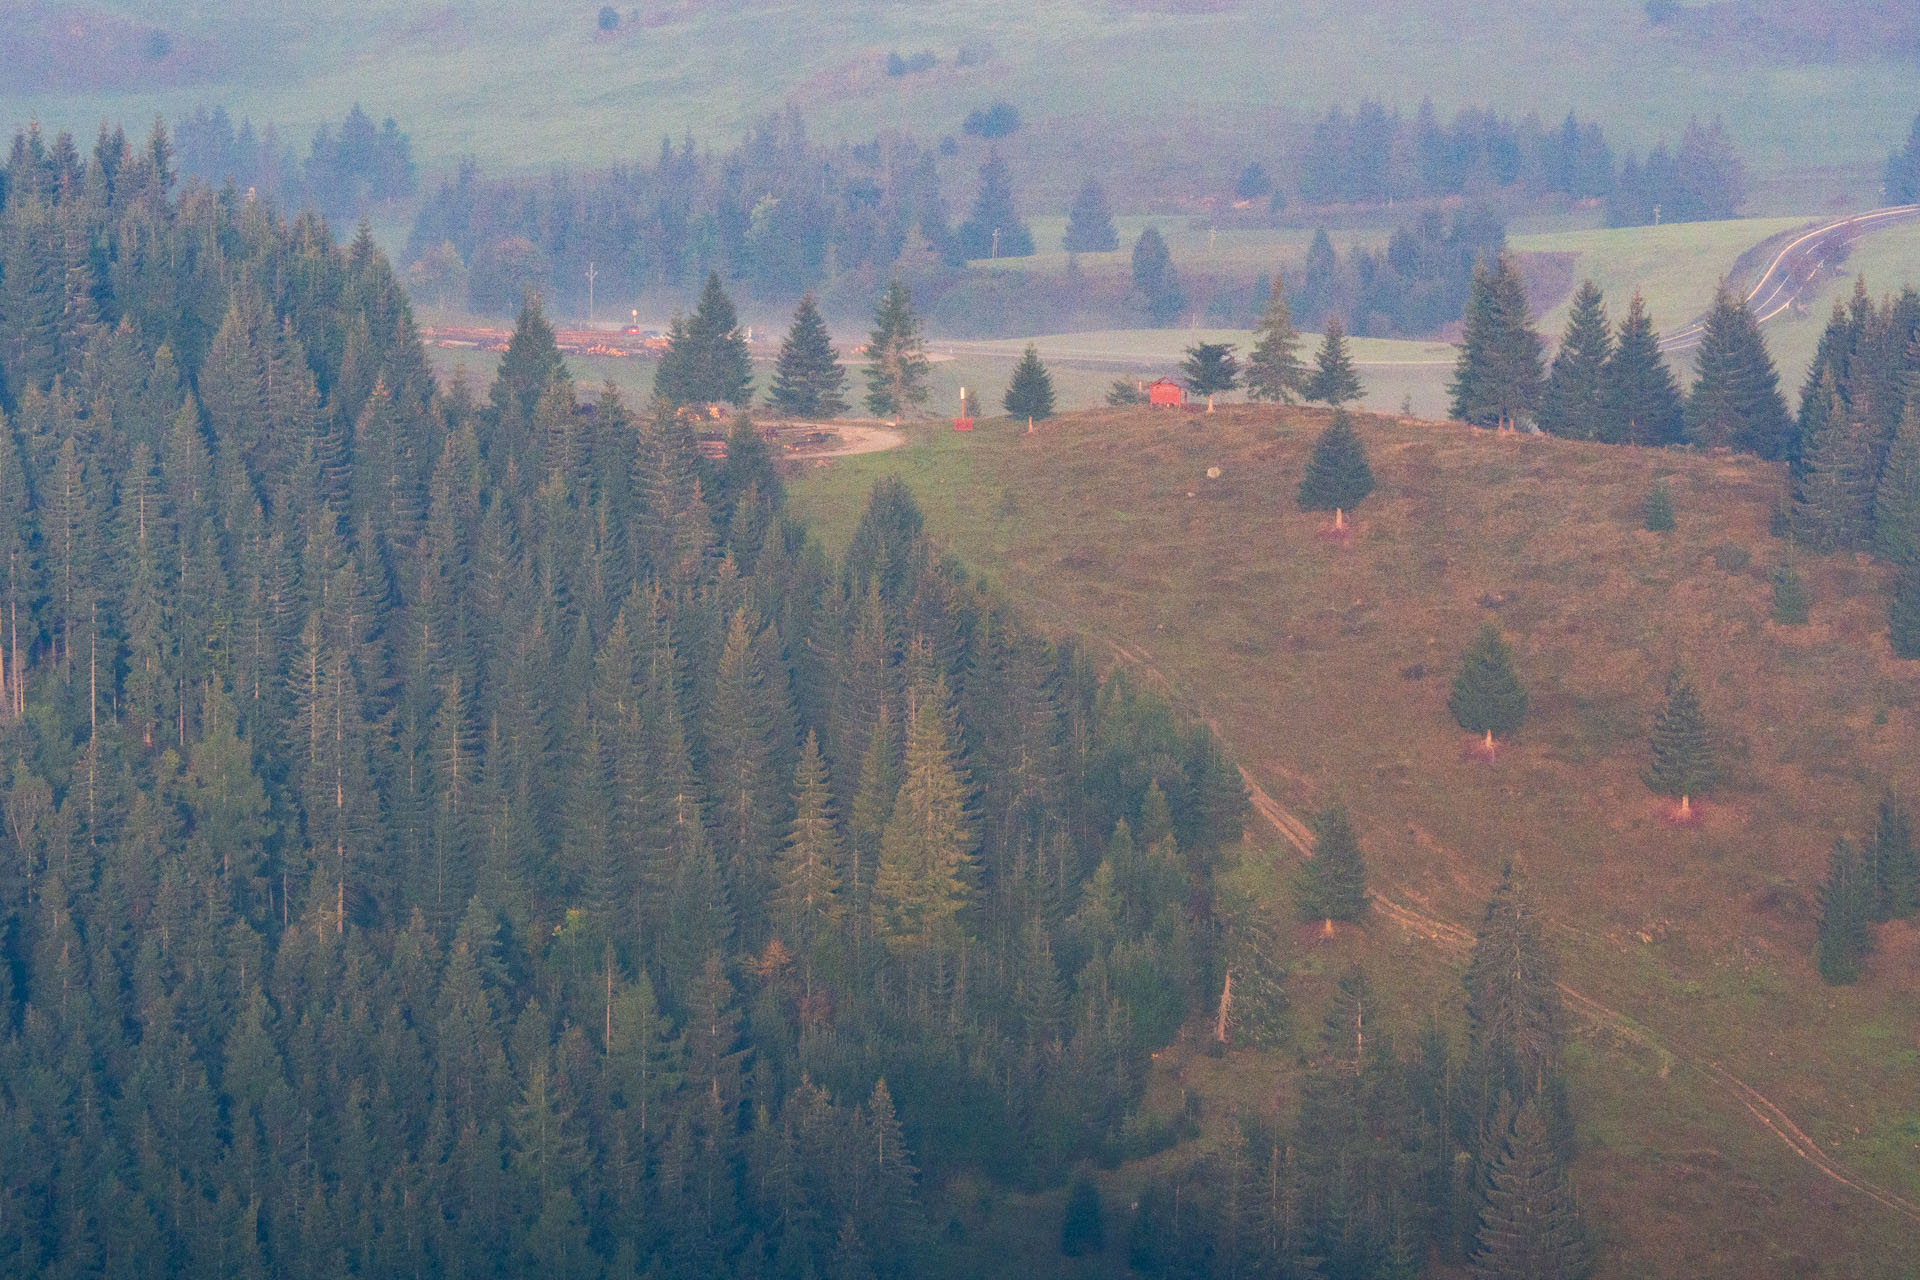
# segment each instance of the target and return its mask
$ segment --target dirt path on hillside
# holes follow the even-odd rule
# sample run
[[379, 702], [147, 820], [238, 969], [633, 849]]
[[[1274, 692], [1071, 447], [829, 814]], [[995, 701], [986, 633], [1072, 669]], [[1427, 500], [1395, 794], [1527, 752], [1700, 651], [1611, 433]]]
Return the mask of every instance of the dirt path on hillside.
[[[777, 422], [764, 424], [783, 451], [781, 456], [792, 461], [809, 461], [881, 452], [901, 447], [905, 442], [904, 432], [893, 427], [855, 423], [794, 423]], [[832, 441], [816, 441], [811, 436], [831, 435]]]
[[[1662, 1040], [1630, 1016], [1562, 982], [1555, 984], [1572, 1007], [1618, 1038], [1648, 1051], [1660, 1062], [1659, 1075], [1665, 1077], [1676, 1062], [1702, 1073], [1720, 1096], [1738, 1104], [1802, 1160], [1832, 1180], [1913, 1221], [1920, 1222], [1920, 1205], [1869, 1181], [1826, 1153], [1783, 1109], [1716, 1061]], [[1455, 952], [1471, 951], [1476, 935], [1466, 927], [1399, 900], [1375, 885], [1367, 893], [1374, 908], [1409, 932]], [[1240, 769], [1253, 808], [1304, 859], [1313, 857], [1314, 836], [1309, 826], [1267, 792], [1244, 766]], [[1171, 692], [1171, 684], [1146, 656], [1101, 637], [1124, 663], [1137, 667]], [[1548, 923], [1588, 938], [1598, 936], [1544, 916]], [[1218, 725], [1209, 719], [1208, 724], [1218, 736]], [[1408, 892], [1399, 886], [1389, 886], [1398, 893]]]

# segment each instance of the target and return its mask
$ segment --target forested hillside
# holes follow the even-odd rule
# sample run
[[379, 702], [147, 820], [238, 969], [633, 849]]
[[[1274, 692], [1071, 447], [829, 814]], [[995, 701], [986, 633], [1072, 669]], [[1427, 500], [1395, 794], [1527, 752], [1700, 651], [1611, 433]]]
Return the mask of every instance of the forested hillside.
[[736, 431], [724, 466], [704, 461], [679, 422], [576, 396], [537, 308], [529, 307], [491, 385], [435, 387], [389, 265], [364, 234], [343, 248], [311, 214], [288, 221], [260, 200], [174, 184], [164, 134], [135, 149], [109, 134], [84, 161], [67, 139], [8, 168], [0, 217], [0, 526], [5, 636], [0, 705], [0, 1271], [14, 1275], [913, 1275], [944, 1246], [923, 1215], [917, 1166], [1044, 1184], [1082, 1158], [1141, 1154], [1176, 1135], [1138, 1109], [1149, 1053], [1216, 997], [1223, 949], [1211, 910], [1211, 869], [1239, 837], [1246, 802], [1238, 772], [1209, 736], [1021, 623], [930, 545], [903, 490], [883, 486], [842, 564], [783, 516], [781, 483], [751, 429]]

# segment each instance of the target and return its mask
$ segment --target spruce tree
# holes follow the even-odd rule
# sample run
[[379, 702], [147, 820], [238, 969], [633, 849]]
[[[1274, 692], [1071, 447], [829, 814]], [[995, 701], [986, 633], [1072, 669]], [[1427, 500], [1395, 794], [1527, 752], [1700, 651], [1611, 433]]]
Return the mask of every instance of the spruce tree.
[[1348, 814], [1343, 805], [1334, 804], [1316, 816], [1313, 825], [1315, 835], [1314, 854], [1302, 867], [1298, 895], [1301, 918], [1309, 921], [1326, 920], [1355, 921], [1363, 915], [1367, 905], [1366, 874], [1362, 854]]
[[1603, 438], [1605, 368], [1613, 350], [1612, 334], [1600, 289], [1587, 279], [1575, 295], [1564, 337], [1551, 365], [1538, 416], [1538, 425], [1547, 433], [1573, 439], [1591, 440]]
[[1830, 857], [1827, 876], [1819, 891], [1820, 916], [1816, 944], [1816, 965], [1823, 982], [1832, 985], [1852, 984], [1860, 977], [1860, 962], [1872, 947], [1873, 884], [1870, 870], [1853, 842], [1843, 837], [1837, 839]]
[[1475, 267], [1464, 318], [1465, 329], [1451, 389], [1453, 417], [1476, 425], [1509, 428], [1532, 418], [1539, 406], [1542, 389], [1541, 340], [1533, 329], [1524, 284], [1510, 257], [1502, 252], [1491, 266], [1483, 258]]
[[1889, 608], [1889, 632], [1891, 648], [1895, 656], [1904, 660], [1920, 660], [1920, 563], [1901, 568], [1896, 577]]
[[1809, 618], [1810, 599], [1805, 581], [1790, 556], [1781, 563], [1774, 575], [1772, 587], [1772, 620], [1779, 625], [1805, 625]]
[[1481, 1124], [1495, 1116], [1503, 1093], [1520, 1104], [1548, 1093], [1559, 1066], [1564, 1036], [1564, 1013], [1556, 980], [1557, 962], [1526, 880], [1510, 863], [1486, 908], [1465, 979], [1469, 1028], [1468, 1059], [1463, 1082], [1468, 1090], [1468, 1105]]
[[1347, 412], [1340, 408], [1335, 411], [1329, 426], [1317, 438], [1297, 493], [1297, 500], [1301, 510], [1352, 510], [1373, 491], [1374, 483], [1362, 443]]
[[969, 217], [956, 229], [955, 234], [963, 256], [968, 259], [1026, 257], [1034, 252], [1033, 236], [1015, 210], [1010, 173], [1005, 161], [992, 150], [979, 172], [979, 189]]
[[1500, 1156], [1492, 1165], [1471, 1268], [1475, 1280], [1581, 1280], [1591, 1268], [1591, 1253], [1564, 1167], [1554, 1153], [1540, 1105], [1531, 1101], [1521, 1107]]
[[1846, 551], [1861, 546], [1869, 534], [1873, 499], [1872, 457], [1865, 416], [1845, 407], [1839, 390], [1829, 375], [1823, 382], [1829, 404], [1812, 436], [1803, 441], [1803, 464], [1794, 489], [1791, 520], [1794, 536], [1801, 544], [1820, 552]]
[[1104, 190], [1096, 180], [1089, 178], [1083, 185], [1068, 208], [1067, 223], [1063, 239], [1063, 248], [1067, 253], [1104, 252], [1117, 249], [1118, 239]]
[[1658, 480], [1651, 486], [1643, 503], [1643, 524], [1647, 530], [1655, 532], [1670, 532], [1676, 528], [1675, 513], [1671, 490], [1666, 480]]
[[750, 356], [732, 304], [717, 272], [710, 272], [693, 315], [676, 325], [656, 373], [654, 396], [664, 404], [675, 406], [714, 402], [744, 407], [751, 397], [752, 373]]
[[1010, 417], [1038, 420], [1050, 417], [1054, 410], [1054, 390], [1050, 374], [1040, 359], [1035, 345], [1029, 342], [1020, 362], [1016, 366], [1003, 401], [1006, 410]]
[[1655, 718], [1650, 741], [1651, 762], [1644, 779], [1655, 793], [1684, 800], [1704, 794], [1716, 778], [1714, 751], [1703, 710], [1692, 682], [1677, 670], [1667, 681], [1667, 702]]
[[1485, 624], [1463, 655], [1462, 665], [1453, 682], [1447, 706], [1458, 724], [1469, 733], [1503, 739], [1518, 730], [1525, 719], [1529, 698], [1514, 669], [1511, 649], [1492, 623]]
[[869, 340], [866, 401], [869, 411], [877, 417], [901, 418], [926, 403], [929, 393], [925, 383], [930, 368], [909, 288], [896, 277], [882, 296]]
[[1245, 381], [1249, 397], [1254, 400], [1293, 404], [1302, 395], [1308, 374], [1298, 354], [1300, 338], [1285, 300], [1280, 279], [1275, 277], [1267, 305], [1256, 331], [1256, 341], [1246, 364]]
[[1920, 563], [1920, 389], [1908, 396], [1906, 407], [1880, 473], [1874, 496], [1874, 547], [1877, 554], [1894, 565], [1903, 567]]
[[1920, 912], [1920, 852], [1916, 851], [1911, 819], [1890, 793], [1880, 803], [1875, 838], [1869, 849], [1873, 886], [1873, 918], [1877, 921], [1912, 918]]
[[1098, 1185], [1088, 1176], [1083, 1174], [1075, 1179], [1069, 1191], [1062, 1219], [1060, 1249], [1065, 1256], [1078, 1257], [1099, 1254], [1105, 1246], [1101, 1197]]
[[833, 418], [845, 413], [848, 404], [843, 394], [846, 376], [811, 293], [803, 295], [778, 356], [769, 401], [779, 412], [801, 419]]
[[1199, 343], [1186, 349], [1181, 371], [1189, 390], [1194, 394], [1208, 396], [1210, 405], [1213, 395], [1231, 390], [1238, 384], [1239, 368], [1232, 344], [1218, 343]]
[[1696, 361], [1697, 378], [1685, 410], [1686, 439], [1696, 446], [1740, 449], [1769, 459], [1782, 456], [1790, 426], [1786, 406], [1779, 393], [1777, 373], [1747, 302], [1723, 281], [1707, 316]]
[[959, 940], [958, 914], [968, 901], [968, 877], [974, 843], [967, 811], [965, 783], [948, 734], [942, 693], [924, 698], [913, 717], [896, 798], [882, 834], [871, 903], [877, 932], [893, 949], [907, 951]]
[[1361, 398], [1363, 390], [1347, 349], [1343, 324], [1337, 316], [1328, 316], [1322, 343], [1316, 354], [1314, 371], [1308, 379], [1304, 389], [1304, 398], [1336, 407]]
[[1659, 446], [1678, 442], [1683, 435], [1684, 413], [1679, 390], [1659, 348], [1659, 339], [1637, 291], [1620, 326], [1618, 341], [1603, 370], [1602, 431], [1596, 438], [1609, 442]]
[[1186, 298], [1164, 239], [1156, 228], [1150, 226], [1141, 232], [1132, 251], [1131, 276], [1135, 288], [1141, 296], [1150, 322], [1156, 327], [1163, 327], [1171, 323], [1186, 307]]

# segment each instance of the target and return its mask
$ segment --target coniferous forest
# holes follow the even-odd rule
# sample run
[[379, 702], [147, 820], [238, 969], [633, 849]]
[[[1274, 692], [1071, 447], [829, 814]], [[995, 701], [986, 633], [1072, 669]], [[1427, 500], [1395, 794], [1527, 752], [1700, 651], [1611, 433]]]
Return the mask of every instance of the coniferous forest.
[[365, 234], [341, 247], [321, 222], [195, 186], [175, 195], [165, 135], [136, 150], [108, 134], [84, 164], [56, 150], [6, 174], [0, 497], [6, 564], [0, 964], [0, 1270], [19, 1275], [659, 1274], [908, 1275], [927, 1240], [915, 1172], [971, 1163], [1017, 1181], [1047, 1181], [1080, 1158], [1153, 1146], [1136, 1113], [1145, 1060], [1215, 983], [1208, 873], [1246, 808], [1239, 774], [1206, 734], [1024, 626], [928, 544], [904, 490], [879, 490], [844, 561], [834, 564], [782, 512], [781, 484], [750, 428], [712, 466], [678, 423], [576, 393], [532, 304], [491, 386], [435, 388], [391, 269]]

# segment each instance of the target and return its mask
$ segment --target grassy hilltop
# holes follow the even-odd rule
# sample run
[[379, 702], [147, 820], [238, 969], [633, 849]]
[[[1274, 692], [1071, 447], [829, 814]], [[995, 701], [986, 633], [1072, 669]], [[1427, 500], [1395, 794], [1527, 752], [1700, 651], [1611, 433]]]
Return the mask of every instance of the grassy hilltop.
[[[1783, 34], [1779, 47], [1739, 45], [1685, 23], [1651, 24], [1641, 0], [1490, 5], [1461, 0], [1415, 5], [1362, 0], [1082, 0], [1039, 6], [984, 0], [955, 5], [801, 4], [783, 0], [621, 0], [617, 31], [601, 31], [599, 0], [533, 6], [502, 0], [323, 0], [285, 8], [199, 0], [158, 11], [130, 0], [67, 1], [0, 12], [0, 45], [38, 51], [0, 71], [0, 116], [81, 126], [219, 100], [300, 137], [357, 98], [377, 117], [392, 113], [430, 158], [473, 152], [488, 166], [610, 162], [649, 153], [663, 132], [729, 142], [749, 120], [792, 104], [825, 136], [863, 137], [896, 125], [934, 136], [957, 131], [967, 110], [1004, 97], [1026, 114], [1034, 172], [1087, 167], [1137, 175], [1138, 202], [1183, 197], [1198, 182], [1214, 190], [1268, 139], [1274, 149], [1327, 107], [1372, 95], [1412, 110], [1429, 92], [1443, 114], [1472, 103], [1557, 119], [1571, 107], [1604, 123], [1614, 143], [1643, 150], [1660, 136], [1676, 137], [1690, 115], [1724, 114], [1762, 187], [1755, 207], [1821, 207], [1836, 195], [1862, 200], [1878, 185], [1878, 165], [1912, 114], [1911, 71], [1891, 50], [1825, 52], [1793, 37], [1778, 4], [1762, 4], [1746, 25]], [[940, 60], [933, 71], [889, 77], [886, 55], [928, 50]]]
[[[1361, 420], [1378, 483], [1350, 548], [1328, 547], [1292, 497], [1321, 412], [1240, 407], [1207, 417], [1101, 412], [1048, 422], [1032, 437], [996, 422], [969, 436], [927, 429], [904, 450], [812, 468], [795, 483], [795, 502], [829, 539], [847, 537], [867, 487], [885, 471], [910, 481], [940, 537], [1038, 616], [1086, 636], [1217, 724], [1259, 787], [1294, 815], [1341, 796], [1355, 811], [1383, 905], [1361, 933], [1323, 947], [1306, 930], [1294, 948], [1296, 1034], [1311, 1038], [1325, 974], [1359, 957], [1399, 1004], [1403, 1043], [1430, 1010], [1457, 1008], [1465, 953], [1451, 927], [1471, 929], [1505, 859], [1523, 863], [1553, 924], [1579, 1035], [1571, 1063], [1581, 1150], [1574, 1172], [1603, 1243], [1600, 1276], [1897, 1276], [1916, 1223], [1819, 1173], [1754, 1118], [1769, 1100], [1844, 1168], [1909, 1201], [1920, 1199], [1920, 930], [1887, 925], [1859, 987], [1824, 988], [1810, 966], [1818, 883], [1836, 833], [1866, 834], [1883, 787], [1920, 799], [1920, 666], [1893, 660], [1886, 644], [1882, 569], [1847, 557], [1801, 557], [1815, 602], [1809, 627], [1772, 625], [1768, 576], [1785, 552], [1768, 525], [1783, 488], [1778, 468], [1755, 460], [1507, 438], [1447, 425]], [[1696, 829], [1670, 828], [1639, 777], [1665, 674], [1678, 661], [1696, 673], [1731, 775]], [[1460, 649], [1484, 620], [1505, 630], [1534, 699], [1529, 724], [1494, 766], [1467, 759], [1444, 702]], [[1173, 1064], [1186, 1082], [1243, 1107], [1290, 1107], [1291, 1056]], [[1261, 821], [1241, 872], [1259, 892], [1285, 894], [1296, 851]], [[1641, 529], [1640, 502], [1657, 476], [1673, 488], [1680, 527], [1663, 536]]]

